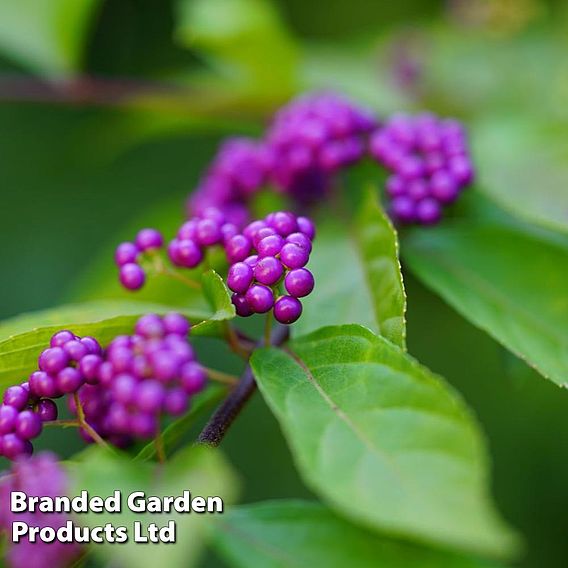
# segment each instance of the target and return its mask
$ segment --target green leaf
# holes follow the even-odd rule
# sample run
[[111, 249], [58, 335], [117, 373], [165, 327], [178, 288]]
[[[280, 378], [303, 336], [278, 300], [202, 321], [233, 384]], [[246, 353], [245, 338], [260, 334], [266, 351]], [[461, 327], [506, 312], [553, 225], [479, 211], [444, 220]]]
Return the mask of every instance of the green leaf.
[[[215, 515], [190, 513], [133, 513], [127, 506], [127, 496], [134, 491], [144, 491], [147, 496], [179, 496], [185, 490], [189, 490], [192, 496], [218, 496], [222, 498], [225, 507], [235, 499], [237, 492], [237, 482], [232, 469], [219, 451], [201, 447], [189, 447], [175, 455], [171, 461], [161, 464], [133, 462], [127, 455], [112, 453], [97, 446], [81, 455], [81, 461], [68, 464], [72, 480], [72, 489], [70, 496], [78, 495], [81, 490], [87, 490], [90, 496], [106, 497], [119, 490], [122, 496], [122, 508], [120, 513], [82, 514], [77, 516], [76, 521], [85, 526], [95, 527], [110, 523], [114, 526], [126, 526], [129, 533], [129, 541], [118, 546], [111, 544], [93, 544], [92, 551], [104, 561], [112, 561], [112, 565], [133, 566], [153, 568], [158, 565], [191, 567], [195, 564], [203, 548], [209, 525]], [[176, 544], [153, 544], [144, 546], [133, 541], [133, 521], [140, 521], [145, 525], [154, 522], [159, 526], [165, 526], [170, 519], [176, 522]]]
[[404, 242], [405, 260], [415, 274], [466, 318], [489, 334], [536, 369], [544, 376], [562, 386], [568, 386], [568, 297], [566, 290], [568, 279], [568, 247], [561, 245], [559, 240], [540, 238], [535, 234], [525, 233], [516, 228], [494, 225], [456, 225], [429, 231], [415, 231]]
[[344, 568], [349, 566], [361, 568], [498, 568], [494, 564], [450, 552], [435, 550], [410, 543], [398, 541], [367, 531], [349, 523], [319, 504], [301, 501], [274, 501], [233, 508], [217, 520], [213, 526], [216, 530], [214, 544], [230, 565], [240, 568]]
[[[191, 406], [190, 410], [186, 414], [169, 425], [162, 433], [163, 442], [166, 454], [171, 454], [180, 443], [188, 432], [193, 426], [200, 415], [210, 409], [220, 401], [227, 392], [227, 389], [219, 385], [211, 385], [203, 392], [198, 394], [192, 398]], [[139, 452], [135, 459], [141, 461], [146, 461], [154, 459], [157, 455], [155, 441], [151, 441]]]
[[390, 222], [378, 204], [375, 196], [369, 192], [355, 220], [348, 223], [327, 215], [318, 224], [318, 232], [308, 268], [313, 271], [316, 282], [316, 291], [304, 300], [304, 313], [293, 329], [296, 335], [306, 334], [327, 325], [351, 323], [359, 323], [377, 332], [403, 348], [405, 344], [405, 318], [406, 300], [399, 262], [397, 237]]
[[497, 119], [493, 117], [481, 125], [475, 131], [474, 141], [479, 171], [481, 189], [508, 211], [530, 221], [558, 230], [568, 232], [568, 144], [562, 130], [555, 132], [541, 124], [526, 121]]
[[50, 76], [59, 76], [79, 71], [90, 23], [101, 0], [17, 0], [0, 0], [0, 50], [24, 65], [39, 73]]
[[[108, 344], [115, 336], [132, 332], [137, 318], [147, 313], [163, 314], [172, 311], [171, 307], [160, 304], [131, 301], [104, 301], [65, 305], [60, 307], [21, 315], [0, 323], [0, 389], [22, 380], [37, 368], [37, 360], [41, 351], [48, 346], [50, 337], [60, 329], [69, 329], [81, 336], [89, 335], [95, 337], [104, 345]], [[180, 310], [193, 322], [192, 335], [220, 335], [224, 332], [220, 322], [234, 316], [229, 296], [220, 277], [212, 272], [204, 274], [204, 287], [211, 296], [212, 310]]]
[[477, 424], [462, 401], [442, 379], [434, 375], [390, 342], [357, 325], [326, 328], [291, 344], [289, 353], [274, 348], [257, 351], [252, 358], [252, 367], [262, 394], [278, 419], [291, 448], [300, 472], [307, 484], [332, 507], [347, 517], [368, 527], [420, 541], [458, 548], [481, 554], [508, 555], [515, 549], [515, 539], [493, 509], [487, 486], [488, 464], [485, 446]]
[[231, 80], [231, 90], [254, 92], [256, 96], [264, 92], [273, 92], [281, 98], [290, 95], [295, 88], [297, 79], [298, 49], [272, 3], [261, 0], [181, 0], [178, 5], [176, 36], [179, 42], [208, 56], [219, 74]]

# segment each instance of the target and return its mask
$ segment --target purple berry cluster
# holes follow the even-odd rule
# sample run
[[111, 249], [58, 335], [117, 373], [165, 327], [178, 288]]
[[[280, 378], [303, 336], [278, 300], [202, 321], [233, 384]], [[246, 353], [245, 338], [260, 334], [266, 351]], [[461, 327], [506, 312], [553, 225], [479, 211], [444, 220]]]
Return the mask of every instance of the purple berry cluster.
[[[97, 386], [86, 385], [78, 391], [87, 423], [102, 437], [117, 445], [126, 445], [131, 438], [147, 439], [155, 436], [159, 430], [160, 416], [164, 414], [179, 416], [187, 410], [191, 396], [203, 389], [207, 378], [205, 370], [197, 362], [192, 348], [187, 339], [190, 325], [184, 317], [176, 313], [169, 313], [162, 317], [153, 314], [145, 315], [137, 321], [134, 334], [115, 337], [105, 351], [104, 360], [99, 366], [97, 374], [99, 382]], [[91, 441], [88, 433], [82, 432], [86, 440]]]
[[248, 212], [247, 205], [251, 198], [255, 194], [267, 183], [273, 164], [273, 156], [264, 144], [251, 139], [243, 138], [229, 138], [220, 148], [209, 169], [197, 189], [190, 198], [188, 205], [190, 216], [197, 215], [203, 215], [208, 208], [215, 207], [221, 209], [227, 217], [227, 221], [242, 227], [248, 220]]
[[0, 407], [0, 454], [12, 460], [22, 455], [31, 455], [33, 448], [30, 441], [40, 435], [44, 422], [56, 420], [59, 411], [53, 399], [77, 392], [84, 383], [97, 382], [96, 373], [102, 361], [102, 349], [96, 340], [91, 337], [80, 338], [69, 331], [63, 330], [53, 335], [50, 342], [50, 347], [42, 352], [38, 360], [39, 369], [31, 374], [28, 381], [8, 388], [3, 394], [3, 403]]
[[390, 213], [395, 220], [403, 224], [415, 223], [425, 225], [436, 224], [441, 219], [444, 207], [454, 202], [466, 186], [473, 181], [474, 171], [470, 156], [467, 135], [462, 125], [457, 121], [450, 119], [441, 119], [431, 114], [422, 114], [417, 116], [399, 115], [393, 117], [372, 135], [370, 142], [370, 149], [372, 156], [393, 174], [387, 179], [386, 190], [390, 200]]
[[163, 245], [163, 238], [158, 230], [150, 228], [146, 228], [139, 231], [134, 242], [123, 242], [116, 248], [115, 255], [115, 262], [119, 268], [119, 280], [124, 287], [130, 290], [138, 290], [144, 285], [146, 278], [145, 272], [140, 263], [144, 254], [160, 249]]
[[[43, 452], [29, 459], [18, 459], [12, 466], [11, 470], [0, 478], [0, 532], [11, 532], [13, 521], [25, 521], [29, 526], [50, 527], [56, 530], [64, 526], [70, 517], [63, 513], [43, 513], [38, 511], [14, 514], [10, 510], [10, 495], [12, 491], [23, 491], [27, 496], [46, 497], [55, 497], [68, 494], [68, 478], [53, 453]], [[81, 552], [80, 546], [75, 543], [63, 543], [56, 540], [50, 543], [45, 543], [41, 541], [31, 542], [25, 536], [21, 542], [9, 544], [5, 559], [9, 568], [64, 568], [71, 565]]]
[[[299, 298], [309, 295], [314, 287], [314, 279], [312, 273], [304, 267], [309, 259], [316, 228], [308, 217], [298, 217], [288, 212], [276, 212], [270, 214], [263, 220], [254, 221], [245, 227], [242, 234], [233, 236], [226, 244], [226, 253], [231, 265], [228, 272], [227, 285], [234, 292], [232, 299], [238, 315], [246, 317], [256, 313], [267, 313], [273, 308], [275, 319], [282, 324], [291, 324], [299, 318], [302, 312], [302, 305]], [[278, 294], [282, 284], [287, 293], [283, 295]]]
[[279, 157], [274, 163], [272, 177], [277, 186], [301, 203], [312, 203], [323, 197], [330, 186], [333, 175], [339, 170], [356, 162], [365, 155], [367, 143], [367, 135], [377, 127], [377, 122], [367, 110], [359, 108], [340, 96], [330, 93], [306, 95], [295, 100], [277, 112], [267, 132], [266, 143], [273, 155]]
[[197, 267], [204, 259], [206, 250], [210, 247], [224, 244], [228, 240], [238, 233], [238, 226], [229, 221], [227, 215], [216, 207], [208, 207], [203, 210], [200, 215], [195, 216], [181, 225], [176, 236], [168, 245], [168, 256], [172, 263], [179, 267], [191, 269]]

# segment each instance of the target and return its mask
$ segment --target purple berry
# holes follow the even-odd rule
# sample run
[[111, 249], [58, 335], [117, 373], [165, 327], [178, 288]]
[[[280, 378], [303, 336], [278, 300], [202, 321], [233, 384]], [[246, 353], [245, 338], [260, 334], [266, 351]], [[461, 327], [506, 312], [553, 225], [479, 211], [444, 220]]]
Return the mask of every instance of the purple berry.
[[80, 388], [84, 381], [84, 380], [80, 372], [76, 369], [72, 367], [66, 367], [57, 374], [56, 381], [57, 389], [61, 392], [67, 394], [74, 393]]
[[430, 182], [431, 188], [431, 195], [441, 203], [446, 204], [452, 203], [458, 197], [459, 193], [458, 185], [452, 175], [445, 171], [439, 171], [433, 175]]
[[94, 337], [86, 336], [82, 338], [81, 337], [80, 342], [87, 347], [88, 353], [96, 355], [102, 355], [102, 348], [98, 342]]
[[29, 393], [26, 389], [19, 385], [10, 387], [4, 392], [3, 399], [3, 403], [13, 407], [17, 410], [22, 410], [28, 403], [29, 397]]
[[202, 366], [195, 362], [189, 362], [184, 365], [181, 370], [181, 385], [185, 392], [189, 395], [195, 394], [203, 389], [207, 380], [207, 375]]
[[416, 217], [416, 209], [414, 201], [410, 198], [405, 196], [401, 196], [392, 200], [390, 207], [391, 213], [395, 219], [403, 223], [411, 223], [415, 221]]
[[202, 246], [211, 246], [217, 244], [222, 241], [223, 237], [219, 224], [215, 221], [211, 219], [203, 219], [198, 221], [196, 229], [196, 238], [198, 243]]
[[49, 348], [43, 351], [40, 356], [38, 361], [40, 370], [53, 374], [57, 373], [66, 367], [69, 362], [69, 356], [62, 347], [55, 347], [53, 348]]
[[253, 279], [253, 269], [247, 264], [243, 262], [239, 262], [232, 265], [229, 270], [227, 278], [227, 286], [233, 291], [239, 293], [244, 293], [249, 287]]
[[130, 431], [137, 437], [145, 439], [151, 438], [155, 436], [158, 430], [158, 422], [156, 417], [150, 413], [138, 412], [132, 416], [130, 420]]
[[305, 235], [312, 241], [314, 240], [316, 232], [315, 227], [313, 223], [309, 218], [300, 216], [297, 219], [298, 230]]
[[138, 381], [131, 375], [124, 373], [115, 377], [111, 387], [113, 396], [115, 400], [123, 404], [130, 404], [134, 399], [138, 386]]
[[15, 427], [18, 415], [18, 411], [15, 407], [8, 405], [4, 404], [0, 406], [0, 435], [4, 435], [13, 431]]
[[254, 268], [256, 265], [258, 261], [258, 255], [251, 255], [244, 260], [244, 262], [252, 268]]
[[166, 334], [175, 334], [184, 337], [188, 334], [190, 329], [190, 325], [187, 319], [183, 315], [174, 312], [170, 312], [163, 317], [162, 320], [165, 330]]
[[71, 331], [67, 330], [62, 330], [52, 335], [50, 342], [50, 347], [62, 347], [68, 342], [76, 339], [76, 337]]
[[261, 284], [254, 284], [246, 291], [245, 297], [251, 309], [256, 313], [266, 313], [271, 309], [274, 303], [273, 292], [269, 287]]
[[254, 242], [257, 232], [267, 226], [265, 222], [260, 220], [257, 220], [246, 226], [243, 232], [246, 237], [250, 239], [251, 242]]
[[166, 394], [164, 402], [164, 410], [169, 414], [176, 416], [184, 414], [188, 408], [189, 402], [188, 394], [182, 389], [177, 388], [169, 390]]
[[151, 228], [147, 228], [139, 231], [136, 237], [135, 241], [136, 245], [141, 251], [145, 252], [147, 251], [161, 248], [163, 245], [163, 238], [159, 231]]
[[280, 253], [281, 249], [284, 244], [284, 239], [280, 235], [274, 234], [275, 235], [270, 235], [263, 238], [259, 241], [256, 247], [258, 252], [258, 256], [261, 257], [275, 256]]
[[426, 198], [419, 202], [416, 207], [416, 217], [421, 224], [428, 225], [432, 225], [438, 223], [440, 220], [442, 215], [440, 203], [432, 198]]
[[245, 296], [241, 294], [235, 293], [231, 296], [231, 300], [235, 308], [237, 315], [244, 317], [249, 317], [254, 313], [249, 304]]
[[138, 255], [140, 251], [137, 246], [130, 242], [122, 242], [116, 249], [114, 258], [116, 264], [120, 267], [126, 264], [131, 263], [136, 263]]
[[281, 262], [276, 257], [268, 256], [260, 259], [254, 269], [254, 276], [257, 281], [268, 286], [271, 286], [278, 282], [283, 275], [284, 269]]
[[154, 338], [160, 338], [164, 336], [166, 330], [161, 318], [155, 314], [148, 314], [139, 318], [135, 326], [135, 333], [147, 339]]
[[154, 414], [160, 411], [164, 400], [165, 394], [164, 388], [160, 382], [156, 380], [148, 380], [140, 383], [135, 395], [135, 403], [138, 409]]
[[175, 240], [171, 242], [168, 248], [168, 253], [170, 258], [175, 265], [187, 268], [193, 268], [199, 265], [203, 259], [203, 252], [199, 246], [195, 241], [188, 239], [184, 240]]
[[250, 239], [244, 235], [236, 235], [229, 239], [225, 246], [227, 258], [230, 264], [242, 261], [249, 255], [252, 248], [252, 243]]
[[298, 231], [298, 226], [296, 218], [292, 213], [286, 212], [277, 212], [272, 215], [271, 221], [271, 225], [281, 236], [285, 237], [294, 232]]
[[49, 399], [43, 399], [38, 402], [36, 413], [43, 422], [53, 421], [57, 419], [58, 415], [58, 409], [56, 403]]
[[88, 354], [82, 358], [79, 363], [79, 369], [84, 378], [87, 383], [92, 384], [97, 384], [99, 381], [98, 373], [103, 360], [101, 356], [93, 354]]
[[16, 433], [21, 439], [28, 440], [38, 437], [42, 430], [42, 422], [40, 416], [31, 410], [25, 410], [19, 413], [16, 423]]
[[177, 358], [168, 351], [160, 349], [151, 355], [151, 364], [155, 378], [165, 382], [171, 381], [173, 379], [177, 376], [179, 367], [179, 362]]
[[120, 267], [119, 276], [121, 284], [126, 288], [130, 290], [138, 290], [145, 284], [145, 274], [143, 269], [138, 265], [134, 263], [128, 263]]
[[24, 440], [14, 433], [10, 433], [3, 436], [2, 441], [2, 450], [5, 457], [11, 460], [14, 460], [19, 457], [25, 455], [31, 455], [33, 451], [33, 448], [31, 444], [28, 440]]
[[311, 272], [305, 268], [293, 269], [286, 275], [284, 283], [286, 289], [290, 295], [296, 298], [304, 297], [310, 294], [314, 287], [314, 278]]
[[312, 249], [312, 242], [305, 234], [300, 232], [290, 234], [286, 239], [286, 242], [290, 243], [294, 243], [301, 247], [306, 249], [310, 253]]
[[42, 371], [36, 371], [30, 377], [30, 389], [33, 395], [38, 397], [55, 398], [62, 395], [61, 394], [57, 386], [56, 379], [52, 376]]
[[298, 245], [295, 243], [286, 243], [282, 248], [280, 255], [280, 258], [282, 262], [286, 267], [291, 269], [304, 267], [309, 259], [309, 251], [303, 247]]
[[89, 351], [86, 345], [79, 340], [75, 339], [68, 342], [62, 347], [70, 359], [77, 362], [87, 355], [88, 355]]
[[178, 240], [185, 240], [187, 239], [196, 241], [197, 237], [197, 221], [195, 218], [184, 223], [179, 229], [177, 233]]
[[291, 324], [298, 320], [302, 312], [302, 304], [298, 299], [290, 296], [281, 296], [276, 302], [274, 306], [274, 316], [277, 321], [283, 324]]

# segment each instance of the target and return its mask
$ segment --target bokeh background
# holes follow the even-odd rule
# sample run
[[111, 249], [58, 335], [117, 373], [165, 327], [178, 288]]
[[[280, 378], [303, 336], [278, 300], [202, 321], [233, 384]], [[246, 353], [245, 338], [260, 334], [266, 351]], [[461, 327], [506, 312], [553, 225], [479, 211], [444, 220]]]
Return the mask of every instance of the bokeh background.
[[[411, 1], [363, 0], [314, 2], [283, 0], [0, 0], [0, 318], [88, 297], [118, 294], [110, 252], [117, 240], [146, 219], [181, 218], [184, 199], [194, 187], [221, 138], [232, 133], [258, 134], [273, 110], [297, 92], [333, 87], [384, 113], [425, 108], [464, 119], [480, 152], [493, 154], [492, 142], [500, 145], [491, 167], [496, 180], [510, 182], [479, 190], [496, 206], [528, 216], [554, 217], [568, 190], [568, 5], [564, 1], [513, 0]], [[471, 325], [407, 274], [409, 351], [456, 386], [477, 413], [487, 434], [493, 460], [494, 492], [501, 511], [527, 538], [527, 554], [518, 566], [538, 568], [568, 565], [568, 396], [551, 383], [532, 377], [533, 371]], [[244, 480], [244, 501], [309, 495], [297, 475], [275, 421], [257, 396], [226, 439], [226, 449]], [[72, 433], [49, 433], [41, 442], [67, 455], [79, 447]], [[515, 160], [530, 169], [532, 184], [515, 185]], [[213, 347], [202, 345], [203, 357], [213, 357]], [[531, 269], [529, 257], [519, 271]], [[223, 364], [230, 370], [234, 362], [228, 358]], [[222, 565], [211, 557], [207, 565]], [[542, 184], [550, 190], [542, 197]]]

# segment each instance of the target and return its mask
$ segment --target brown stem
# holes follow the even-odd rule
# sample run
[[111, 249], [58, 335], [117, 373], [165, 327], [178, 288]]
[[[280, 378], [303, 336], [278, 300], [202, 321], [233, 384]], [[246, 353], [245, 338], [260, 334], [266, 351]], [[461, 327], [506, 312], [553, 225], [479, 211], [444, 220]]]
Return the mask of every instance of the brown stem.
[[78, 419], [79, 427], [83, 428], [88, 435], [100, 446], [108, 448], [109, 446], [107, 443], [86, 421], [82, 404], [79, 397], [77, 393], [74, 393], [74, 399], [77, 411], [77, 415]]
[[[242, 410], [256, 389], [256, 383], [251, 369], [248, 364], [238, 383], [234, 389], [217, 409], [208, 422], [197, 439], [197, 443], [215, 447], [219, 446], [230, 426]], [[288, 339], [289, 333], [289, 328], [285, 326], [278, 326], [273, 330], [270, 343], [276, 346], [283, 344]], [[257, 347], [262, 347], [264, 343], [264, 339], [257, 344]]]

